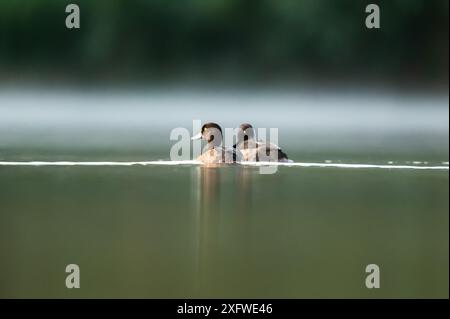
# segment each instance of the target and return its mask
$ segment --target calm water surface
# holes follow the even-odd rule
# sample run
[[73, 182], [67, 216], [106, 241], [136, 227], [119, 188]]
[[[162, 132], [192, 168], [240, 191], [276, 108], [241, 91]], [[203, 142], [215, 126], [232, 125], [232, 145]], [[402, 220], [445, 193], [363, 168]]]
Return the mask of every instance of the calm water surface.
[[[280, 167], [276, 175], [261, 175], [256, 167], [226, 167], [211, 169], [193, 166], [173, 167], [0, 167], [0, 297], [333, 297], [448, 297], [448, 194], [449, 188], [448, 171], [429, 171]], [[364, 287], [365, 265], [377, 263], [382, 269], [382, 290], [369, 290]], [[65, 289], [65, 264], [78, 263], [82, 272], [81, 290]]]

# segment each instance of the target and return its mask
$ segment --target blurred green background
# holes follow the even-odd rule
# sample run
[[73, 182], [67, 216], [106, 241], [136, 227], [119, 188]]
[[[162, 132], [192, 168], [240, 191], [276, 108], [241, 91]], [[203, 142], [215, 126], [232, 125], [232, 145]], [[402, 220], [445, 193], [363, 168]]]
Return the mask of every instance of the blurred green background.
[[327, 0], [215, 0], [211, 1], [193, 0], [180, 1], [168, 0], [119, 0], [75, 1], [81, 7], [81, 30], [65, 29], [65, 6], [72, 1], [28, 0], [26, 1], [0, 1], [0, 81], [35, 80], [47, 77], [75, 81], [84, 84], [93, 81], [131, 82], [148, 81], [200, 81], [251, 82], [348, 80], [385, 81], [401, 84], [444, 84], [448, 83], [448, 0], [410, 0], [376, 1], [381, 7], [381, 30], [369, 30], [364, 27], [366, 5], [373, 2], [356, 0], [331, 1]]

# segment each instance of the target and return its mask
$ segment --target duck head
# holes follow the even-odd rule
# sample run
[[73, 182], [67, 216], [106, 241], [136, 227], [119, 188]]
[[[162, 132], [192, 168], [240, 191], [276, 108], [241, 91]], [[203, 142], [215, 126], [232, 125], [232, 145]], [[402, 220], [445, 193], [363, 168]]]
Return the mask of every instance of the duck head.
[[220, 126], [216, 123], [211, 122], [204, 124], [201, 129], [201, 132], [191, 138], [193, 140], [203, 139], [207, 141], [207, 143], [213, 146], [218, 146], [222, 144], [222, 130]]
[[251, 124], [247, 123], [244, 123], [239, 126], [237, 136], [237, 143], [246, 142], [249, 140], [253, 140], [255, 138], [254, 131], [254, 130]]

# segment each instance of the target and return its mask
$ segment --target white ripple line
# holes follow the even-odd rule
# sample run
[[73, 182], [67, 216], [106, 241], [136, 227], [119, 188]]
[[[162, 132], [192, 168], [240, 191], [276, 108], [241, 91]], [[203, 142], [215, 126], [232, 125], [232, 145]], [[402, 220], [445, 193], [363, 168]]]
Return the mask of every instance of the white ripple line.
[[[24, 162], [18, 161], [0, 161], [0, 166], [139, 166], [160, 165], [165, 166], [188, 165], [201, 165], [202, 163], [196, 160], [178, 161], [162, 161], [136, 161], [132, 162], [108, 161], [88, 161], [84, 162], [80, 161], [32, 161]], [[246, 166], [253, 166], [257, 167], [264, 166], [286, 166], [291, 167], [295, 166], [299, 167], [344, 168], [370, 169], [374, 168], [383, 169], [402, 169], [425, 170], [449, 170], [449, 166], [428, 166], [406, 165], [388, 165], [366, 164], [333, 163], [318, 163], [296, 162], [282, 163], [284, 162], [242, 162], [241, 165]]]
[[135, 166], [142, 165], [140, 166], [153, 165], [183, 165], [202, 164], [197, 161], [137, 161], [133, 162], [107, 161], [55, 161], [51, 162], [47, 161], [40, 161], [18, 162], [0, 161], [0, 165], [7, 166]]
[[404, 169], [427, 170], [449, 170], [449, 166], [428, 166], [406, 165], [389, 165], [367, 164], [360, 164], [338, 163], [317, 163], [297, 162], [287, 163], [279, 162], [281, 163], [259, 162], [246, 162], [241, 165], [260, 166], [266, 166], [273, 165], [284, 166], [315, 167], [330, 168], [328, 167], [337, 168], [355, 168], [362, 169], [366, 168], [370, 169], [374, 168], [383, 169]]

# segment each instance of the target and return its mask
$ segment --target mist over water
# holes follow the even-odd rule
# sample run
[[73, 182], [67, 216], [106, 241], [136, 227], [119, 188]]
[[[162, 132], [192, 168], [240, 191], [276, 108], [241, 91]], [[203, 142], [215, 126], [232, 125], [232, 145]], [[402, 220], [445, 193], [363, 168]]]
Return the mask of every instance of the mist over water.
[[371, 151], [375, 150], [398, 152], [412, 149], [448, 154], [448, 95], [405, 94], [386, 92], [341, 93], [334, 91], [266, 91], [262, 90], [244, 91], [209, 91], [179, 89], [155, 90], [94, 90], [88, 91], [8, 90], [2, 89], [0, 93], [0, 148], [10, 145], [19, 146], [42, 146], [48, 148], [110, 148], [165, 149], [175, 142], [169, 140], [170, 131], [177, 127], [186, 127], [193, 136], [192, 120], [199, 120], [203, 122], [214, 121], [225, 127], [234, 128], [243, 122], [250, 122], [257, 128], [278, 128], [280, 145], [294, 152], [313, 150], [344, 150]]

